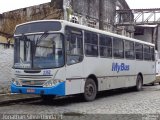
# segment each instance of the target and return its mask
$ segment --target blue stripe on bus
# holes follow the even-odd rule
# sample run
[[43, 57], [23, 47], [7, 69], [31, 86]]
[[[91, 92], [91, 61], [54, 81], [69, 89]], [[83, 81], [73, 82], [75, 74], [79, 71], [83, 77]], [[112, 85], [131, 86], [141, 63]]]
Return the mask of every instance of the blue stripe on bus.
[[[38, 94], [39, 95], [43, 93], [43, 95], [59, 95], [64, 96], [65, 94], [65, 82], [61, 82], [63, 83], [60, 83], [57, 85], [53, 87], [46, 88], [42, 87], [41, 88], [39, 87], [21, 87], [15, 86], [12, 82], [11, 87], [11, 92], [14, 93], [30, 94]], [[27, 91], [28, 89], [28, 93]]]

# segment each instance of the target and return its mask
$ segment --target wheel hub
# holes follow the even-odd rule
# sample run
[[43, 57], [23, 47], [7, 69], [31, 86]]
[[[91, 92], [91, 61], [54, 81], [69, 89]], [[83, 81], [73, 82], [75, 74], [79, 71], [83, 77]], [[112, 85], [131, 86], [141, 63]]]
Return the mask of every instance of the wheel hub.
[[94, 88], [92, 84], [90, 84], [86, 86], [86, 93], [88, 96], [92, 96], [92, 95], [94, 92]]

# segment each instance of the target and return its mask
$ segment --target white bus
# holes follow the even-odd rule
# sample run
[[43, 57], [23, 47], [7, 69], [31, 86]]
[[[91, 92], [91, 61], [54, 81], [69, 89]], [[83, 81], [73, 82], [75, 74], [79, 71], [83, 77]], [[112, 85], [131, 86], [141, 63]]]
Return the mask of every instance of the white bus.
[[83, 94], [86, 101], [91, 101], [95, 99], [98, 91], [102, 91], [107, 90], [125, 87], [134, 87], [138, 91], [142, 89], [142, 85], [150, 83], [155, 80], [155, 65], [154, 46], [153, 44], [134, 39], [119, 35], [107, 32], [96, 29], [73, 23], [61, 20], [43, 20], [37, 21], [29, 22], [16, 26], [14, 37], [15, 38], [14, 55], [13, 76], [11, 85], [11, 89], [12, 93], [33, 94], [38, 94], [45, 98], [49, 96], [61, 96], [77, 94]]

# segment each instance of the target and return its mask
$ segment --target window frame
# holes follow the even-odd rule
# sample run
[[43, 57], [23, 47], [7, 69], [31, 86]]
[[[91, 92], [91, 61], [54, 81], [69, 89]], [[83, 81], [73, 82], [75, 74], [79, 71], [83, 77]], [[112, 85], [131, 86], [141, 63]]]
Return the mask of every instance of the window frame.
[[[84, 42], [83, 37], [84, 39], [83, 35], [84, 36], [83, 30], [78, 28], [69, 26], [65, 26], [65, 57], [66, 55], [65, 60], [67, 66], [68, 64], [68, 66], [80, 63], [84, 60]], [[68, 57], [70, 53], [68, 53], [67, 46], [67, 40], [68, 34], [71, 40], [72, 33], [74, 35], [80, 36], [78, 37], [81, 38], [82, 42], [82, 55], [78, 55], [82, 57], [82, 58], [79, 62], [71, 63], [69, 65], [67, 58], [68, 60]], [[81, 34], [75, 34], [79, 32]], [[70, 49], [70, 45], [69, 43], [69, 47]], [[72, 56], [74, 56], [73, 54]]]
[[[133, 41], [126, 40], [124, 41], [124, 57], [125, 57], [125, 59], [128, 59], [128, 60], [135, 60], [136, 59], [136, 55], [135, 55], [135, 42]], [[131, 48], [130, 49], [126, 49], [125, 45], [126, 46], [127, 41], [128, 43], [133, 43], [133, 48], [132, 51], [134, 55], [133, 55], [133, 57], [126, 57], [126, 50], [129, 50], [130, 52]], [[130, 44], [129, 45], [130, 45]], [[130, 47], [130, 46], [129, 47]]]
[[[97, 33], [85, 30], [84, 31], [84, 53], [86, 57], [98, 57], [99, 55], [99, 34]], [[97, 49], [97, 54], [95, 55], [88, 55], [86, 52], [86, 45], [90, 45], [91, 46], [96, 45]], [[97, 44], [89, 43], [86, 43], [86, 33], [89, 34], [91, 35], [89, 36], [91, 36], [92, 33], [93, 34], [97, 36]], [[92, 40], [93, 43], [92, 37], [90, 37], [90, 40], [89, 39], [90, 43]]]
[[[112, 58], [113, 56], [113, 41], [112, 36], [105, 35], [103, 34], [99, 34], [99, 47], [98, 45], [99, 49], [99, 56], [102, 58]], [[106, 48], [111, 50], [111, 56], [107, 55], [108, 56], [102, 55], [101, 54], [101, 47]], [[106, 41], [105, 42], [109, 40], [111, 41], [111, 45], [110, 46], [108, 45], [109, 46], [105, 45], [101, 45], [101, 37], [105, 37], [103, 39], [105, 38]]]
[[[125, 58], [124, 51], [124, 40], [123, 39], [114, 37], [113, 39], [112, 48], [112, 55], [114, 59], [124, 59]], [[114, 47], [114, 42], [117, 41], [122, 41], [123, 48], [122, 49], [123, 56], [117, 57], [116, 58], [114, 51], [115, 53], [115, 49], [118, 50], [122, 50]], [[122, 47], [122, 46], [121, 45], [121, 47]]]
[[[135, 58], [136, 60], [140, 60], [143, 61], [144, 57], [143, 55], [143, 44], [138, 42], [135, 42]], [[141, 49], [142, 51], [137, 51], [136, 45], [141, 45], [142, 47]], [[141, 57], [143, 57], [141, 59], [137, 58], [137, 53], [141, 53]]]
[[[149, 45], [144, 44], [143, 47], [143, 55], [144, 59], [143, 57], [144, 61], [151, 61], [152, 60], [151, 55], [151, 50]], [[145, 47], [147, 47], [149, 48], [149, 51], [145, 52], [145, 48], [146, 49]], [[147, 59], [146, 55], [147, 57], [149, 54], [149, 58], [151, 59]]]

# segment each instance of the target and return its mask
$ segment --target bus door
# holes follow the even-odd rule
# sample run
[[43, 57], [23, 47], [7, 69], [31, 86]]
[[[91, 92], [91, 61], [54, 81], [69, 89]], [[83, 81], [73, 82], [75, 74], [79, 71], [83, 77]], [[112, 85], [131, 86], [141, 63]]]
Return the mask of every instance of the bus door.
[[83, 57], [83, 36], [82, 31], [73, 29], [68, 29], [66, 33], [67, 34], [66, 37], [66, 80], [68, 88], [67, 90], [68, 94], [71, 94], [80, 93], [81, 89], [81, 85], [83, 76], [83, 61], [82, 63]]

